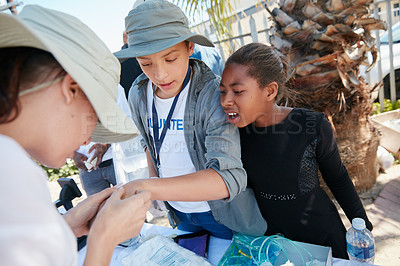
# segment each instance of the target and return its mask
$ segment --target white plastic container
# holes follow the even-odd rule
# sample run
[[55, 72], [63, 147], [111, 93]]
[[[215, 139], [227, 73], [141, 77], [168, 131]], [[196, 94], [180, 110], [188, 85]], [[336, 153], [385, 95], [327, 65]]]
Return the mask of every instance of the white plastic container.
[[346, 234], [347, 250], [350, 260], [372, 264], [374, 263], [375, 253], [375, 243], [374, 238], [371, 232], [366, 228], [365, 221], [361, 218], [354, 218], [352, 221], [352, 227], [348, 230]]
[[384, 147], [380, 146], [378, 146], [377, 155], [377, 159], [380, 166], [383, 170], [386, 170], [390, 168], [393, 164], [395, 160], [394, 156], [387, 151]]

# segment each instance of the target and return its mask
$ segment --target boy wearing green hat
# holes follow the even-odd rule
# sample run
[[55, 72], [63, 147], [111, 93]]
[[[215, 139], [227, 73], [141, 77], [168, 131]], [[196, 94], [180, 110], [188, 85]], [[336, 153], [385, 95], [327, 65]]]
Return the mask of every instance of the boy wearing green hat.
[[247, 176], [240, 159], [240, 142], [238, 130], [227, 121], [227, 117], [220, 105], [219, 87], [220, 79], [201, 61], [188, 58], [193, 53], [194, 43], [205, 46], [214, 46], [206, 37], [191, 32], [188, 26], [188, 20], [179, 7], [167, 1], [153, 0], [144, 2], [131, 10], [125, 20], [128, 37], [129, 47], [114, 54], [121, 60], [136, 57], [144, 73], [135, 80], [129, 94], [129, 103], [134, 121], [142, 136], [148, 160], [149, 174], [153, 178], [132, 181], [125, 186], [128, 195], [144, 190], [151, 191], [153, 200], [164, 200], [169, 210], [171, 225], [182, 230], [194, 232], [204, 229], [217, 237], [228, 239], [232, 238], [232, 231], [253, 235], [263, 235], [266, 230], [266, 223], [261, 215], [251, 189], [247, 188]]

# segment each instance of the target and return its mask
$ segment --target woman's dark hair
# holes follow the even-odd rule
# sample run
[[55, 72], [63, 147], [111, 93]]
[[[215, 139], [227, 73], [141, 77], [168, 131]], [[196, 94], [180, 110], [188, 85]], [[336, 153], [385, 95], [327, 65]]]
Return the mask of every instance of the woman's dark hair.
[[9, 48], [0, 48], [0, 124], [1, 124], [13, 121], [18, 116], [20, 109], [18, 98], [19, 92], [32, 87], [36, 85], [61, 76], [64, 76], [66, 73], [60, 65], [50, 53], [39, 49], [27, 47], [13, 47]]
[[240, 48], [230, 56], [226, 62], [225, 67], [226, 67], [234, 63], [249, 67], [248, 68], [248, 75], [257, 80], [260, 87], [265, 87], [272, 82], [276, 82], [279, 86], [278, 93], [278, 99], [286, 95], [287, 90], [286, 85], [288, 77], [288, 63], [286, 57], [275, 48], [261, 43], [250, 43]]

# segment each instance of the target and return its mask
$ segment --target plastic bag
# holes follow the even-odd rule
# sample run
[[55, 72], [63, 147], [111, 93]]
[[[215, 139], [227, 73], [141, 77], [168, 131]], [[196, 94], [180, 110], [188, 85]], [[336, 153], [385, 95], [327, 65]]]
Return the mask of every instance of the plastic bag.
[[[135, 138], [124, 142], [117, 143], [113, 143], [112, 147], [114, 166], [117, 184], [124, 184], [134, 180], [140, 179], [144, 179], [149, 178], [147, 162], [146, 155], [142, 150], [140, 142], [141, 137], [139, 136]], [[151, 207], [149, 211], [154, 218], [161, 217], [167, 215], [168, 211], [163, 201], [155, 200], [157, 201], [152, 201]]]
[[123, 258], [121, 262], [125, 266], [140, 266], [144, 265], [148, 266], [169, 265], [182, 265], [187, 266], [191, 265], [195, 266], [200, 265], [205, 265], [203, 266], [211, 265], [207, 260], [201, 257], [189, 250], [182, 247], [177, 244], [172, 240], [160, 235], [157, 235], [145, 241], [129, 255]]
[[313, 261], [313, 257], [309, 251], [299, 245], [295, 242], [281, 236], [277, 235], [270, 236], [254, 237], [241, 234], [235, 234], [230, 245], [219, 262], [217, 266], [238, 265], [292, 265], [292, 262], [302, 262], [302, 265], [311, 265]]
[[129, 257], [131, 253], [139, 247], [143, 242], [143, 240], [141, 234], [139, 234], [139, 235], [130, 239], [119, 244], [119, 246], [126, 247], [118, 254], [117, 261], [124, 261], [126, 257]]
[[117, 184], [124, 184], [130, 181], [138, 179], [148, 178], [148, 171], [146, 155], [142, 149], [140, 143], [140, 136], [135, 138], [124, 142], [117, 143], [113, 143], [112, 148], [113, 158]]

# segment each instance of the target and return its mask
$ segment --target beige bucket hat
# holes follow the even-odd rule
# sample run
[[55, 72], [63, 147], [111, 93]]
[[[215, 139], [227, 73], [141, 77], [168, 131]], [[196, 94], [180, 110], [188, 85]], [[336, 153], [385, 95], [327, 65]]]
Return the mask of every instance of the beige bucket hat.
[[130, 119], [117, 105], [118, 86], [120, 74], [120, 65], [118, 61], [96, 34], [78, 19], [68, 14], [34, 5], [27, 5], [18, 16], [0, 13], [0, 48], [21, 46], [41, 49], [50, 52], [65, 70], [80, 86], [88, 98], [99, 117], [99, 121], [92, 135], [92, 141], [106, 143], [121, 142], [138, 136], [138, 130]]

